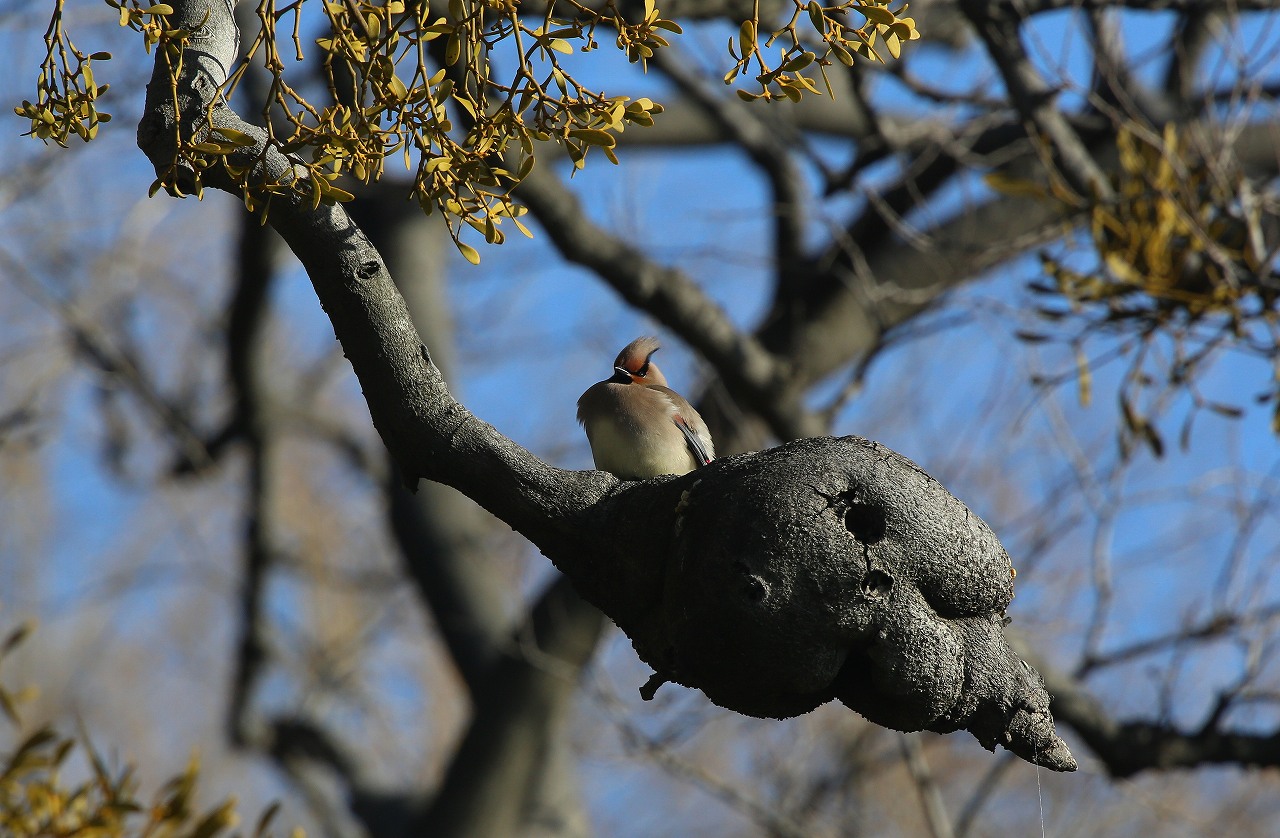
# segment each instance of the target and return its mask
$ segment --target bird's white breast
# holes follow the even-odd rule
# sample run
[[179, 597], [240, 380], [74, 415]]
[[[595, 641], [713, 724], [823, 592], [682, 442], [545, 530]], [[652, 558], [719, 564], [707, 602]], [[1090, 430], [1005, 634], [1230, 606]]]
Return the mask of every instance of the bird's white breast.
[[[591, 446], [596, 467], [627, 479], [644, 479], [660, 475], [687, 473], [697, 466], [682, 434], [671, 418], [676, 413], [675, 406], [662, 394], [654, 391], [645, 391], [646, 405], [660, 421], [639, 422], [635, 420], [630, 412], [623, 409], [621, 388], [635, 386], [601, 383], [584, 394], [579, 413]], [[596, 409], [585, 409], [589, 403]]]

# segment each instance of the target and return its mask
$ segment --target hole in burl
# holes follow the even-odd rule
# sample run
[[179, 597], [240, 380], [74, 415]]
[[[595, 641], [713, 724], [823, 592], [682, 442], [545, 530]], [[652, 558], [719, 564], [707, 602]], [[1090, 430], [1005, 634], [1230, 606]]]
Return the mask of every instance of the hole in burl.
[[872, 545], [884, 538], [886, 526], [884, 511], [879, 507], [864, 503], [856, 502], [850, 504], [845, 512], [845, 525], [849, 532], [860, 542], [867, 545]]
[[866, 597], [881, 599], [888, 597], [893, 584], [892, 578], [882, 571], [873, 569], [868, 572], [862, 581], [862, 591]]

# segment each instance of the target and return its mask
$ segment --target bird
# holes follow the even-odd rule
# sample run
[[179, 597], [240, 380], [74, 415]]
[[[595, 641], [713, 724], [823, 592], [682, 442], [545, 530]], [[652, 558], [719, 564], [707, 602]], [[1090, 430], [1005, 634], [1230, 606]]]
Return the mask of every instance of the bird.
[[596, 468], [626, 480], [639, 480], [664, 475], [681, 475], [712, 462], [715, 456], [713, 440], [703, 419], [686, 399], [667, 386], [666, 378], [651, 358], [661, 345], [656, 337], [639, 337], [623, 348], [614, 361], [614, 375], [589, 387], [578, 400], [577, 416], [588, 437]]

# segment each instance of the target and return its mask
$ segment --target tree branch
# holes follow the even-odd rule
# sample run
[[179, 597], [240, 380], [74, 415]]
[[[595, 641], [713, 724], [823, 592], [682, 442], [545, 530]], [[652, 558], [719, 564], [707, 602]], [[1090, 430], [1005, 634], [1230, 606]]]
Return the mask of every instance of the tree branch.
[[530, 806], [552, 813], [538, 798], [540, 780], [547, 771], [546, 759], [563, 744], [568, 710], [582, 669], [593, 654], [603, 623], [600, 612], [578, 597], [567, 577], [560, 577], [538, 598], [525, 629], [508, 644], [476, 695], [474, 713], [466, 734], [446, 772], [445, 781], [415, 827], [414, 834], [467, 836], [533, 834]]
[[[1091, 695], [1077, 680], [1040, 663], [1037, 668], [1044, 674], [1046, 687], [1053, 696], [1052, 709], [1057, 718], [1071, 727], [1089, 747], [1111, 777], [1129, 777], [1147, 770], [1165, 770], [1213, 764], [1231, 764], [1243, 767], [1280, 767], [1280, 730], [1270, 733], [1251, 733], [1221, 730], [1215, 725], [1188, 732], [1171, 724], [1140, 721], [1121, 722], [1115, 719], [1100, 700]], [[1031, 652], [1015, 641], [1015, 645], [1031, 659]]]
[[[570, 577], [583, 596], [613, 618], [660, 677], [701, 690], [719, 705], [749, 715], [782, 718], [837, 699], [876, 723], [902, 730], [970, 731], [989, 749], [1001, 744], [1025, 759], [1056, 770], [1074, 770], [1075, 762], [1054, 730], [1040, 676], [1013, 653], [1003, 636], [1003, 614], [1013, 594], [1010, 559], [986, 524], [912, 463], [883, 447], [857, 438], [801, 440], [769, 451], [724, 459], [682, 477], [624, 484], [606, 473], [555, 470], [471, 415], [447, 390], [377, 252], [340, 207], [313, 207], [298, 194], [276, 196], [267, 219], [300, 258], [362, 387], [375, 425], [409, 484], [422, 477], [454, 485], [527, 537]], [[257, 140], [238, 161], [279, 180], [293, 171], [289, 160], [265, 144], [265, 133], [241, 121], [219, 98], [219, 87], [237, 49], [231, 2], [174, 2], [174, 25], [197, 32], [186, 47], [174, 101], [166, 49], [159, 49], [138, 141], [160, 172], [172, 164], [176, 135], [199, 137], [208, 123], [233, 128]], [[738, 341], [740, 367], [772, 369], [769, 358], [753, 343]], [[205, 184], [233, 192], [239, 187], [223, 172], [209, 170]], [[649, 283], [654, 278], [642, 272], [622, 275]], [[627, 254], [605, 248], [613, 261]]]
[[[390, 479], [386, 490], [391, 530], [399, 546], [403, 567], [429, 609], [452, 660], [473, 698], [496, 661], [512, 630], [511, 598], [505, 595], [502, 584], [486, 571], [487, 542], [497, 522], [456, 489], [431, 482], [411, 493]], [[403, 200], [401, 189], [366, 189], [351, 210], [400, 279], [397, 283], [417, 330], [437, 348], [436, 359], [443, 372], [448, 369], [453, 350], [451, 315], [443, 286], [443, 247], [447, 246], [443, 228]]]
[[960, 5], [987, 46], [987, 51], [1003, 78], [1011, 100], [1026, 122], [1033, 128], [1027, 133], [1043, 135], [1056, 151], [1064, 179], [1083, 201], [1111, 196], [1113, 191], [1108, 180], [1064, 115], [1054, 104], [1056, 93], [1050, 89], [1033, 66], [1023, 47], [1019, 30], [1022, 18], [1009, 6], [992, 4], [983, 0], [961, 0]]
[[275, 432], [267, 415], [264, 355], [265, 327], [268, 313], [267, 294], [271, 281], [272, 232], [246, 217], [240, 225], [236, 289], [230, 305], [226, 335], [228, 380], [235, 397], [233, 425], [247, 445], [250, 453], [246, 479], [239, 623], [239, 636], [228, 710], [229, 740], [238, 747], [254, 746], [266, 731], [253, 722], [252, 699], [268, 655], [267, 628], [262, 602], [267, 576], [276, 557], [273, 510], [276, 493]]
[[789, 367], [740, 330], [700, 288], [679, 270], [656, 265], [645, 253], [595, 224], [587, 218], [575, 196], [546, 167], [538, 167], [522, 183], [517, 194], [537, 218], [564, 258], [593, 270], [628, 302], [650, 314], [699, 351], [719, 371], [731, 393], [766, 419], [780, 438], [789, 439], [824, 434], [821, 420], [805, 409], [790, 387]]
[[[565, 576], [544, 590], [525, 617], [512, 617], [508, 594], [486, 560], [497, 522], [466, 497], [448, 486], [429, 482], [412, 494], [394, 484], [388, 486], [391, 522], [406, 570], [429, 608], [455, 664], [471, 695], [473, 710], [465, 736], [423, 818], [432, 824], [431, 834], [536, 836], [542, 829], [562, 838], [586, 834], [586, 818], [576, 791], [579, 783], [570, 758], [566, 722], [580, 671], [587, 664], [603, 623], [601, 613], [575, 595]], [[391, 266], [418, 330], [438, 348], [437, 357], [447, 362], [454, 353], [452, 318], [445, 291], [442, 249], [447, 243], [442, 226], [405, 201], [397, 188], [368, 189], [353, 210]]]
[[692, 59], [672, 47], [657, 52], [652, 61], [696, 103], [702, 107], [712, 119], [751, 159], [765, 175], [771, 188], [774, 253], [780, 283], [787, 283], [791, 273], [801, 270], [805, 225], [805, 209], [812, 202], [790, 148], [801, 145], [801, 137], [778, 120], [769, 120], [768, 109], [751, 107], [737, 98], [723, 95], [723, 84], [719, 91], [713, 90], [707, 79], [691, 69]]

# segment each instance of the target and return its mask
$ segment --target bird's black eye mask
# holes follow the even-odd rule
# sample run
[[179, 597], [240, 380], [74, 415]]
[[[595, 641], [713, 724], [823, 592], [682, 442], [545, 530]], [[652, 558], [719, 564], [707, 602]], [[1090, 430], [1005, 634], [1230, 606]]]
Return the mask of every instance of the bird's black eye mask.
[[634, 372], [623, 365], [619, 364], [614, 367], [615, 373], [609, 380], [618, 383], [630, 383], [640, 379], [646, 378], [651, 366], [650, 359], [656, 350], [650, 353], [643, 364]]
[[637, 371], [634, 375], [640, 378], [645, 378], [650, 368], [652, 355], [656, 353], [659, 350], [655, 348], [647, 355], [644, 363]]

